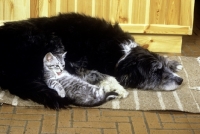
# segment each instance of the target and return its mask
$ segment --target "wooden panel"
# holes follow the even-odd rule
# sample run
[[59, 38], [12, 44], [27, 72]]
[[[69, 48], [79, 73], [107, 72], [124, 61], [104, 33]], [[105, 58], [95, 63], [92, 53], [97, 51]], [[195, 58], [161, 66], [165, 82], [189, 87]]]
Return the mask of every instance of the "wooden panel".
[[165, 17], [166, 7], [168, 0], [151, 0], [150, 3], [150, 24], [165, 24]]
[[30, 17], [30, 1], [28, 0], [0, 0], [0, 8], [1, 6], [0, 12], [1, 10], [0, 15], [1, 16], [0, 19], [3, 20], [16, 20], [25, 19]]
[[130, 21], [128, 17], [129, 17], [128, 12], [129, 12], [129, 8], [127, 7], [129, 7], [128, 3], [129, 5], [129, 0], [117, 0], [119, 1], [113, 0], [109, 0], [111, 1], [110, 14], [110, 21], [114, 23], [115, 22], [126, 24], [127, 23]]
[[38, 11], [39, 5], [39, 0], [30, 0], [30, 6], [31, 4], [30, 9], [30, 16], [31, 18], [35, 18], [39, 17], [39, 9]]
[[4, 20], [4, 1], [6, 0], [0, 0], [0, 20]]
[[92, 7], [93, 3], [92, 5], [93, 0], [75, 0], [75, 5], [76, 5], [78, 6], [74, 8], [77, 8], [77, 12], [82, 13], [84, 13], [88, 15], [92, 16], [93, 12], [92, 14]]
[[[68, 0], [60, 0], [60, 11], [61, 13], [66, 12], [68, 12]], [[74, 10], [74, 6], [72, 6], [73, 8]], [[74, 0], [73, 1], [74, 3]], [[74, 4], [73, 3], [73, 5], [74, 5]]]
[[49, 15], [48, 13], [49, 3], [48, 5], [48, 0], [39, 0], [39, 17], [47, 17]]
[[75, 0], [60, 0], [60, 12], [64, 13], [65, 12], [75, 12]]
[[189, 25], [192, 29], [193, 23], [193, 18], [194, 14], [193, 16], [194, 12], [193, 14], [194, 10], [194, 0], [186, 0], [188, 1], [184, 0], [181, 0], [180, 4], [181, 8], [180, 15], [180, 25]]
[[192, 28], [191, 30], [190, 26], [171, 25], [166, 25], [152, 24], [148, 25], [142, 24], [120, 24], [121, 28], [125, 31], [132, 33], [141, 33], [150, 34], [148, 33], [153, 34], [174, 34], [191, 35], [192, 33]]
[[[48, 0], [48, 16], [54, 16], [58, 14], [60, 10], [60, 0]], [[58, 9], [57, 10], [57, 8], [58, 8]]]
[[109, 0], [96, 0], [95, 3], [95, 16], [94, 14], [95, 17], [104, 18], [106, 20], [110, 20], [110, 16], [109, 18], [110, 14], [110, 9], [111, 5], [109, 4], [111, 4]]
[[193, 20], [194, 0], [0, 0], [0, 20], [16, 20], [25, 19], [31, 17], [36, 17], [51, 16], [56, 15], [60, 12], [64, 13], [67, 12], [74, 12], [83, 13], [87, 15], [96, 16], [107, 20], [113, 23], [118, 21], [124, 30], [133, 33], [142, 33], [149, 34], [147, 33], [162, 34], [192, 34]]
[[165, 21], [165, 24], [170, 25], [176, 25], [180, 24], [179, 20], [180, 12], [180, 6], [181, 8], [180, 4], [180, 0], [168, 0], [166, 4], [167, 4], [167, 7], [165, 7], [169, 10], [166, 11]]
[[[125, 23], [131, 22], [131, 18], [129, 21], [129, 17], [128, 19], [129, 16], [128, 14], [129, 10], [129, 7], [128, 9], [129, 6], [128, 7], [129, 2], [129, 0], [120, 0], [117, 7], [116, 21], [120, 23], [127, 24]], [[115, 1], [116, 3], [116, 0], [112, 0]], [[129, 13], [132, 14], [132, 12]]]
[[14, 16], [13, 20], [23, 19], [30, 18], [30, 1], [28, 0], [19, 0], [21, 1], [16, 0], [12, 0], [13, 4], [13, 12], [14, 14], [13, 18]]
[[129, 11], [133, 11], [129, 13], [133, 13], [129, 16], [131, 20], [131, 23], [136, 24], [146, 24], [150, 21], [148, 19], [149, 14], [145, 12], [149, 11], [149, 4], [148, 2], [150, 1], [146, 0], [130, 0], [130, 3], [128, 4], [132, 5], [128, 8], [130, 8]]
[[146, 48], [151, 51], [155, 52], [172, 53], [181, 53], [182, 40], [182, 36], [176, 36], [160, 35], [141, 35], [133, 34], [133, 38], [134, 37], [136, 42], [138, 43], [142, 46]]

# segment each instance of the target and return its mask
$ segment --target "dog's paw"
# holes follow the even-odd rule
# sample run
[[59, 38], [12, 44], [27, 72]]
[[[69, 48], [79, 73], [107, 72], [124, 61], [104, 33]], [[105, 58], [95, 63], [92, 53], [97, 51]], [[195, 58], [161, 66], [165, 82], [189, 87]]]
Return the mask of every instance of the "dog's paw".
[[122, 89], [122, 88], [115, 91], [115, 92], [119, 94], [119, 95], [116, 97], [120, 99], [121, 98], [126, 98], [129, 94], [124, 88]]
[[183, 66], [181, 65], [177, 65], [176, 68], [177, 71], [179, 71], [183, 69]]
[[168, 66], [173, 72], [177, 72], [183, 69], [183, 67], [178, 61], [172, 60], [170, 61], [168, 61]]
[[127, 97], [129, 93], [123, 88], [123, 85], [122, 87], [114, 77], [108, 76], [107, 78], [100, 82], [99, 87], [103, 88], [105, 92], [109, 92], [113, 91], [117, 93], [118, 93], [117, 99], [118, 98], [125, 98]]

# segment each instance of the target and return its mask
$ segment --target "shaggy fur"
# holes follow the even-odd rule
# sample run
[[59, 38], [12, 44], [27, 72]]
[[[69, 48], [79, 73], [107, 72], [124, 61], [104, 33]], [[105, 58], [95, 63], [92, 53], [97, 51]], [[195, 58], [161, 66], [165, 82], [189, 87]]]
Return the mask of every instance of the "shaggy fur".
[[130, 50], [129, 54], [127, 54], [126, 58], [118, 63], [116, 69], [116, 76], [120, 83], [126, 87], [136, 87], [140, 89], [144, 89], [163, 90], [173, 90], [177, 88], [182, 82], [184, 80], [174, 73], [180, 70], [178, 69], [182, 69], [182, 66], [176, 61], [170, 61], [170, 60], [149, 51], [140, 47], [134, 47], [136, 48]]
[[[48, 88], [43, 80], [43, 57], [48, 52], [60, 52], [67, 51], [66, 60], [68, 64], [66, 64], [66, 70], [70, 73], [78, 76], [84, 79], [84, 75], [96, 76], [87, 82], [100, 85], [105, 85], [105, 80], [102, 73], [116, 77], [121, 84], [126, 87], [150, 89], [173, 90], [177, 88], [182, 83], [182, 79], [172, 72], [177, 70], [179, 63], [175, 61], [171, 62], [164, 58], [156, 54], [137, 46], [130, 34], [123, 31], [121, 29], [117, 24], [112, 25], [104, 20], [79, 14], [69, 13], [71, 14], [61, 14], [57, 16], [49, 18], [38, 18], [14, 22], [9, 22], [0, 27], [0, 86], [9, 89], [10, 92], [24, 99], [30, 99], [51, 108], [59, 109], [73, 103], [75, 101], [68, 98], [62, 98], [58, 96], [57, 92]], [[96, 70], [96, 73], [89, 72], [86, 70]], [[108, 90], [114, 90], [112, 86], [108, 86]], [[111, 79], [111, 83], [115, 80]], [[171, 84], [174, 86], [169, 86]]]

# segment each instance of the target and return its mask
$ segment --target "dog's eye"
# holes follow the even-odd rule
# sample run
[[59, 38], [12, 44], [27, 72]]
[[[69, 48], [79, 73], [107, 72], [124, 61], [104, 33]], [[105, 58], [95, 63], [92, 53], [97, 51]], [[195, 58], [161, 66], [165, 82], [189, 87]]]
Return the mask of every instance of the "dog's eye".
[[154, 72], [161, 72], [162, 70], [162, 68], [154, 68]]
[[163, 69], [161, 68], [157, 68], [157, 70], [161, 71]]
[[167, 75], [162, 78], [164, 79], [169, 79], [169, 76]]

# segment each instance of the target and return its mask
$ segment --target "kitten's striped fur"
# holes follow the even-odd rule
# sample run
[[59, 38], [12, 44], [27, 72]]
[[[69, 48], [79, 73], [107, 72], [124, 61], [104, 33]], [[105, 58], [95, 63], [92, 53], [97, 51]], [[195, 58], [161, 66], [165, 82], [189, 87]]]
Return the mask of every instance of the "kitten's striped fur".
[[46, 83], [49, 88], [56, 90], [59, 96], [63, 97], [67, 97], [73, 100], [75, 105], [86, 106], [93, 106], [100, 105], [107, 101], [108, 100], [116, 98], [119, 95], [113, 91], [109, 92], [105, 92], [104, 89], [99, 87], [95, 85], [90, 84], [85, 81], [84, 81], [77, 77], [70, 74], [65, 70], [64, 71], [65, 63], [64, 61], [65, 55], [67, 53], [53, 54], [49, 52], [45, 56], [43, 60], [44, 66], [44, 78]]

